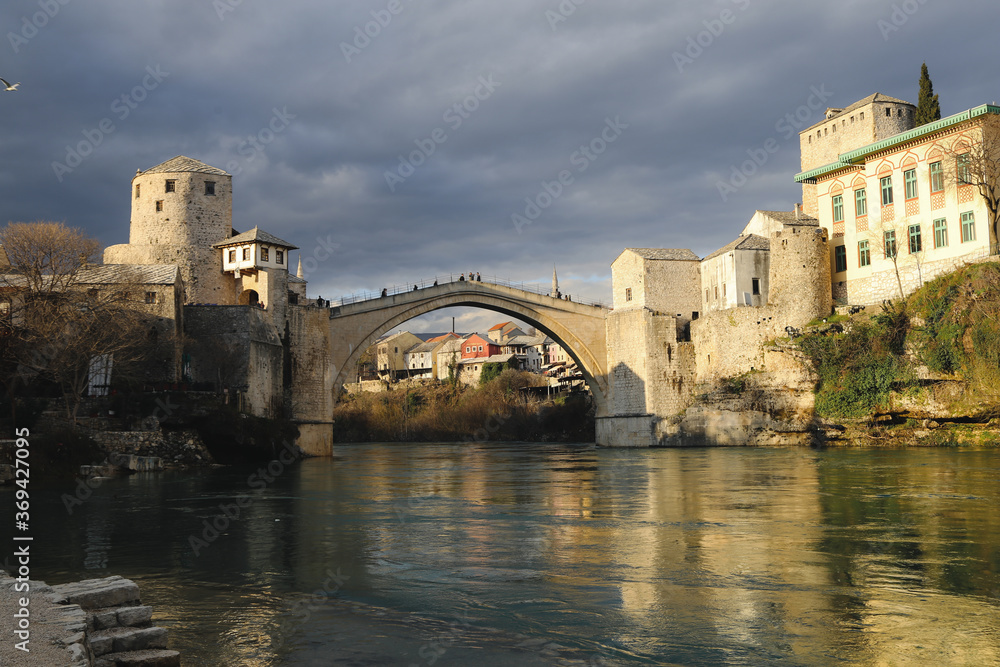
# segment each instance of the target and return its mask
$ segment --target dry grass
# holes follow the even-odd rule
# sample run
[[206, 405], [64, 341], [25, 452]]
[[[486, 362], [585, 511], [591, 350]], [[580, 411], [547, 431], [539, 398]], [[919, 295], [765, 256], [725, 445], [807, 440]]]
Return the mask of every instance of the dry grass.
[[473, 389], [441, 384], [429, 385], [415, 389], [353, 395], [342, 400], [334, 410], [335, 440], [342, 442], [390, 441], [533, 440], [590, 441], [593, 437], [593, 418], [588, 401], [576, 399], [550, 403], [531, 398], [522, 389], [531, 385], [531, 374], [509, 370], [482, 387]]

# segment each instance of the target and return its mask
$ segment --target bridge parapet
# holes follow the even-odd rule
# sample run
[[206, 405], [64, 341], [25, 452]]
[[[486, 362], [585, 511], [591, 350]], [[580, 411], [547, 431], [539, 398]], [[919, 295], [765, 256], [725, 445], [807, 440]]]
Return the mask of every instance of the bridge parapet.
[[488, 304], [481, 304], [474, 300], [486, 297], [493, 297], [513, 300], [552, 310], [603, 318], [610, 310], [604, 306], [561, 299], [515, 287], [486, 282], [468, 281], [456, 281], [448, 283], [440, 284], [373, 298], [346, 303], [330, 304], [330, 317], [333, 318], [389, 309], [402, 306], [410, 306], [451, 296], [464, 296], [473, 300], [467, 304], [455, 304], [490, 308]]
[[[549, 296], [551, 288], [543, 285], [506, 280], [493, 276], [480, 280], [470, 280], [465, 278], [460, 274], [449, 274], [407, 285], [394, 285], [385, 289], [383, 293], [366, 291], [345, 296], [330, 303], [330, 307], [334, 308], [413, 292], [429, 288], [451, 284], [480, 285], [492, 285], [511, 288], [525, 292], [545, 296]], [[608, 306], [601, 301], [583, 300], [573, 301], [567, 296], [566, 301], [605, 308]]]

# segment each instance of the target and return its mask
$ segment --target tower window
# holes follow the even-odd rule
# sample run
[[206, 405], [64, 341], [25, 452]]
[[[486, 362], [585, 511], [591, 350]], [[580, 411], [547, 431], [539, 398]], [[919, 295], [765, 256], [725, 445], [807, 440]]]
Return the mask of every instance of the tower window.
[[632, 289], [630, 288], [626, 288], [625, 293], [625, 297], [626, 301], [631, 301], [632, 299]]
[[170, 179], [171, 180], [166, 180], [165, 185], [165, 193], [172, 193], [176, 191], [176, 180]]
[[282, 250], [276, 250], [276, 260], [275, 260], [278, 265], [282, 265], [284, 262], [284, 251]]
[[236, 259], [236, 251], [234, 250], [229, 250], [228, 253], [228, 262], [231, 263], [235, 263]]
[[244, 261], [249, 261], [250, 259], [250, 248], [243, 248], [243, 252], [242, 257]]
[[264, 261], [269, 261], [269, 248], [265, 247], [261, 247], [261, 260]]
[[205, 181], [205, 196], [215, 196], [215, 187], [216, 183], [213, 181]]
[[145, 294], [145, 304], [157, 304], [157, 293], [154, 291], [147, 291]]
[[752, 295], [760, 295], [760, 280], [757, 278], [752, 278]]
[[163, 200], [157, 200], [155, 203], [155, 209], [158, 213], [163, 211]]
[[135, 197], [137, 200], [140, 196], [140, 184], [136, 184], [135, 187]]

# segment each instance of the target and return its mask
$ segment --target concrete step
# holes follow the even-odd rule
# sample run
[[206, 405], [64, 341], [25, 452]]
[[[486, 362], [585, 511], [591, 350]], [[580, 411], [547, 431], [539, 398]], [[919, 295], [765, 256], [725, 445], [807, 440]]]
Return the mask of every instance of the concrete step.
[[97, 658], [93, 667], [180, 667], [180, 655], [177, 651], [161, 650], [147, 650], [106, 654]]
[[115, 627], [90, 633], [88, 639], [95, 656], [101, 656], [112, 653], [139, 651], [147, 649], [167, 649], [167, 630], [159, 627], [138, 628], [124, 627]]

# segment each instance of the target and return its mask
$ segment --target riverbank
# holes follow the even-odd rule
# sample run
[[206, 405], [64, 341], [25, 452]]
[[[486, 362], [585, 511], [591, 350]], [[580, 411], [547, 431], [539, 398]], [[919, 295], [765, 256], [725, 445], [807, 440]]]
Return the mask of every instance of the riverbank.
[[460, 442], [497, 440], [551, 442], [592, 442], [594, 437], [594, 410], [587, 394], [569, 394], [550, 400], [530, 393], [533, 381], [530, 374], [508, 369], [496, 378], [476, 388], [446, 383], [434, 383], [387, 392], [350, 394], [341, 398], [334, 410], [334, 442]]

